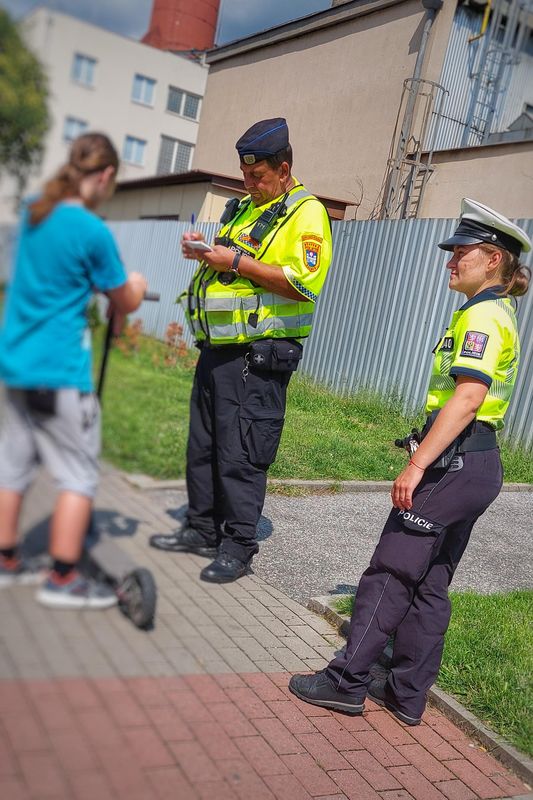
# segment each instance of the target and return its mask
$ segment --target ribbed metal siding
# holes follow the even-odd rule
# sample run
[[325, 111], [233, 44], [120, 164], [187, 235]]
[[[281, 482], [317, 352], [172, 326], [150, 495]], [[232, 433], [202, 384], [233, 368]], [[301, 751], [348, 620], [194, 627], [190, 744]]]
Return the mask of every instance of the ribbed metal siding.
[[[194, 343], [188, 330], [181, 307], [175, 302], [178, 295], [188, 286], [195, 270], [196, 262], [183, 258], [181, 251], [181, 239], [184, 232], [190, 229], [190, 223], [178, 223], [174, 221], [130, 221], [126, 222], [110, 222], [109, 226], [116, 237], [123, 260], [129, 271], [135, 270], [143, 273], [147, 278], [150, 291], [159, 292], [162, 298], [159, 303], [145, 302], [135, 314], [131, 315], [132, 319], [142, 318], [144, 332], [163, 340], [168, 323], [177, 321], [184, 327], [184, 339], [190, 347]], [[198, 223], [196, 229], [202, 231], [208, 241], [212, 241], [217, 227], [217, 223]]]
[[[395, 393], [404, 399], [406, 408], [414, 410], [423, 407], [432, 360], [431, 350], [440, 337], [453, 312], [465, 298], [447, 290], [446, 256], [434, 245], [452, 233], [456, 222], [448, 219], [421, 219], [415, 220], [333, 222], [334, 260], [318, 303], [313, 330], [305, 349], [302, 371], [317, 381], [326, 384], [343, 395], [363, 387], [387, 394]], [[145, 332], [162, 339], [169, 323], [175, 320], [184, 325], [184, 339], [192, 344], [181, 310], [174, 300], [189, 284], [196, 264], [181, 255], [181, 237], [190, 224], [170, 221], [135, 221], [110, 223], [128, 271], [138, 270], [147, 276], [150, 290], [161, 293], [160, 303], [144, 303], [133, 317], [142, 319]], [[508, 418], [509, 423], [505, 434], [529, 447], [533, 444], [533, 285], [531, 291], [519, 303], [518, 318], [522, 346], [521, 367]], [[209, 242], [213, 239], [217, 227], [215, 223], [198, 224]], [[533, 237], [533, 220], [517, 220], [519, 224]], [[13, 233], [4, 229], [1, 234], [11, 240]], [[532, 253], [523, 262], [533, 265]]]
[[[481, 26], [482, 15], [473, 11], [463, 5], [457, 9], [452, 26], [440, 81], [448, 93], [444, 103], [443, 114], [438, 123], [438, 131], [435, 135], [436, 125], [434, 117], [428, 140], [436, 150], [460, 147], [470, 108], [471, 98], [475, 85], [474, 74], [479, 70], [479, 56], [485, 44], [484, 37], [469, 44], [469, 38], [478, 34]], [[491, 127], [492, 132], [505, 130], [521, 113], [525, 102], [531, 93], [529, 88], [533, 81], [533, 59], [530, 52], [523, 51], [519, 64], [514, 64], [505, 70], [497, 111]], [[468, 141], [468, 145], [478, 145], [481, 137], [471, 132]]]
[[[447, 290], [446, 255], [434, 245], [451, 234], [456, 226], [453, 220], [425, 219], [421, 220], [334, 222], [334, 260], [324, 289], [317, 304], [316, 320], [306, 349], [301, 369], [311, 377], [343, 394], [366, 388], [386, 394], [397, 394], [404, 399], [406, 409], [414, 410], [423, 407], [431, 368], [433, 346], [437, 343], [453, 313], [464, 301], [464, 297]], [[521, 368], [508, 417], [506, 436], [518, 439], [528, 447], [533, 443], [533, 288], [519, 303], [518, 319], [522, 345]], [[533, 220], [520, 220], [520, 224], [533, 236]], [[531, 252], [523, 263], [533, 264]]]
[[16, 239], [16, 226], [4, 224], [0, 225], [0, 283], [4, 283], [8, 280], [10, 273], [13, 257], [13, 251]]

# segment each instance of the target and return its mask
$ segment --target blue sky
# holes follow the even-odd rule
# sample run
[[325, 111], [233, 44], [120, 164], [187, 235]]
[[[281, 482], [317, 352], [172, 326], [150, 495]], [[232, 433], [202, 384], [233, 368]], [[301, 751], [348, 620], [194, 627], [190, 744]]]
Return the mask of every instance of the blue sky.
[[[68, 14], [132, 38], [140, 38], [147, 30], [153, 0], [0, 0], [0, 7], [5, 9], [18, 19], [36, 7], [43, 6]], [[330, 7], [332, 0], [267, 0], [221, 0], [221, 14], [219, 22], [218, 45], [256, 32]]]

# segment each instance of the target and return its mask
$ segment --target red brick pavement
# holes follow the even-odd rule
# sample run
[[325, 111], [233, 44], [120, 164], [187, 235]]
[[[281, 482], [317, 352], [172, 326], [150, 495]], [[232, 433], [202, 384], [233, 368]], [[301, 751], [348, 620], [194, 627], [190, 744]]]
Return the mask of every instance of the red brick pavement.
[[364, 717], [353, 718], [301, 703], [286, 691], [289, 674], [253, 674], [194, 675], [170, 678], [17, 680], [0, 680], [0, 799], [14, 800], [475, 800], [523, 795], [531, 790], [435, 711], [429, 710], [420, 728], [407, 728], [369, 701]]

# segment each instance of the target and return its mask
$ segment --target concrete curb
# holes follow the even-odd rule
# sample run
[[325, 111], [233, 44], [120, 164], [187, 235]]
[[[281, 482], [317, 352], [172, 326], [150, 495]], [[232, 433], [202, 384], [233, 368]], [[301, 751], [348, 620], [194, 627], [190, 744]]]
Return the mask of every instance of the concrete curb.
[[[428, 697], [432, 705], [437, 708], [459, 727], [478, 741], [495, 757], [512, 770], [530, 786], [533, 785], [533, 760], [515, 748], [501, 736], [491, 731], [474, 715], [451, 696], [435, 686], [429, 690]], [[307, 607], [314, 612], [323, 617], [338, 630], [339, 634], [346, 637], [348, 632], [349, 616], [339, 614], [331, 605], [334, 601], [340, 599], [342, 595], [327, 596], [311, 598], [308, 602]], [[529, 800], [533, 795], [526, 795], [522, 798]]]
[[[268, 488], [292, 488], [306, 490], [310, 492], [333, 491], [344, 493], [361, 492], [389, 492], [392, 485], [390, 481], [354, 481], [279, 479], [268, 479]], [[125, 480], [133, 487], [144, 491], [169, 489], [178, 490], [186, 490], [186, 479], [158, 480], [146, 475], [121, 473]], [[533, 492], [533, 484], [515, 483], [505, 483], [502, 488], [502, 492]]]

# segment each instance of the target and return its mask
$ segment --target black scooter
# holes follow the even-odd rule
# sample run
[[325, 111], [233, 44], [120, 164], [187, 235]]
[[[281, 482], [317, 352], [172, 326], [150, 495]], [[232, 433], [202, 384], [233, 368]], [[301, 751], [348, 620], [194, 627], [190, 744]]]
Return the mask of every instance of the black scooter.
[[[146, 630], [152, 628], [156, 610], [157, 592], [155, 581], [152, 574], [147, 568], [137, 567], [127, 554], [115, 545], [110, 536], [99, 530], [93, 511], [85, 544], [84, 560], [87, 571], [98, 580], [108, 583], [117, 595], [119, 607], [123, 614], [131, 620], [136, 627]], [[113, 344], [113, 317], [111, 317], [107, 326], [104, 342], [97, 388], [97, 394], [101, 405], [109, 352]], [[159, 301], [160, 295], [153, 293], [146, 293], [144, 297], [145, 301]]]

